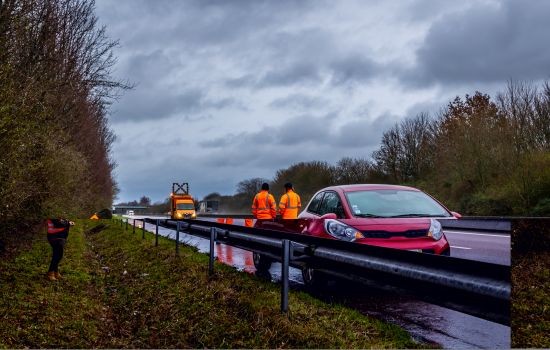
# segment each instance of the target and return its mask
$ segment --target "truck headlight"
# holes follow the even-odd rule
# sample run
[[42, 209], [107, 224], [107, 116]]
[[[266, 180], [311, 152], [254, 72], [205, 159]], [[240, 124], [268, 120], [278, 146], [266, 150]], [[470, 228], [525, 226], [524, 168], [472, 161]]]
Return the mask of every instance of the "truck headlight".
[[346, 241], [352, 242], [359, 238], [365, 238], [359, 231], [354, 228], [347, 225], [339, 221], [332, 219], [326, 219], [324, 223], [325, 231], [332, 236], [338, 239]]
[[441, 239], [443, 235], [442, 225], [439, 221], [434, 219], [429, 219], [431, 220], [431, 224], [429, 229], [428, 236], [432, 237], [436, 241]]

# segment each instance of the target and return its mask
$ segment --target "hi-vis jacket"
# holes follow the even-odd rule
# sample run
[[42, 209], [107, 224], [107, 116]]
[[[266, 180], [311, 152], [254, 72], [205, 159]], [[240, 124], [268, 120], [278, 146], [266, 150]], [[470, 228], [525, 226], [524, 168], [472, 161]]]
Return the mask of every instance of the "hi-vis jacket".
[[263, 190], [257, 194], [254, 198], [252, 205], [252, 212], [256, 219], [274, 219], [276, 216], [276, 203], [274, 198], [267, 190]]
[[291, 189], [281, 196], [279, 204], [279, 208], [281, 215], [283, 219], [296, 219], [299, 211], [301, 207], [301, 203], [300, 196]]
[[46, 219], [47, 229], [47, 234], [48, 240], [67, 239], [69, 231], [70, 224], [68, 220], [60, 219]]

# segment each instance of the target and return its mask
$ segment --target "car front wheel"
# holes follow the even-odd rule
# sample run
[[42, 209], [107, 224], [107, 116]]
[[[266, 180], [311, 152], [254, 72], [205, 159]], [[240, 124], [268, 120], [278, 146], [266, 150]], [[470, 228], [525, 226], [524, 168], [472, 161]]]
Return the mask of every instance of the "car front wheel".
[[307, 266], [306, 266], [302, 268], [302, 276], [304, 284], [309, 287], [319, 287], [323, 286], [326, 282], [326, 278], [322, 273], [315, 269]]
[[260, 271], [265, 271], [270, 269], [272, 263], [272, 259], [264, 255], [254, 252], [253, 255], [253, 262], [256, 269]]

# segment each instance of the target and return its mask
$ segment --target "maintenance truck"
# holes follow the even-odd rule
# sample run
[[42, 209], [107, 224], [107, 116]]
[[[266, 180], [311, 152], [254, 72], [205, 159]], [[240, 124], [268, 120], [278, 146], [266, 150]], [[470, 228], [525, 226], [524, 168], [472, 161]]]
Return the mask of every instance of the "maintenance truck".
[[189, 193], [189, 183], [173, 183], [172, 190], [170, 197], [171, 205], [171, 212], [170, 210], [171, 219], [175, 220], [180, 219], [195, 219], [196, 217], [195, 203], [193, 197]]

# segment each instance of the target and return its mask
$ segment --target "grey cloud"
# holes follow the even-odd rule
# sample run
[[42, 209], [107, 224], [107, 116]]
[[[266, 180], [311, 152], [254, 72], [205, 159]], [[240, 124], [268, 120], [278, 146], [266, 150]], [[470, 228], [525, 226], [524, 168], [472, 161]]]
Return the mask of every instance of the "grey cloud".
[[322, 79], [317, 67], [308, 63], [298, 63], [293, 65], [279, 69], [274, 69], [265, 74], [258, 82], [257, 86], [261, 88], [283, 86], [291, 86], [297, 84], [314, 84], [319, 83]]
[[221, 109], [232, 107], [236, 107], [242, 110], [246, 110], [246, 108], [241, 102], [234, 98], [222, 98], [218, 100], [210, 99], [209, 99], [204, 102], [203, 107], [208, 107], [220, 110]]
[[382, 134], [396, 122], [396, 116], [385, 114], [373, 120], [363, 119], [349, 122], [336, 129], [332, 125], [337, 118], [333, 113], [322, 117], [304, 116], [295, 117], [275, 128], [266, 128], [256, 133], [242, 133], [238, 135], [232, 135], [201, 143], [202, 146], [214, 149], [203, 161], [207, 166], [221, 166], [234, 167], [246, 165], [251, 166], [270, 165], [272, 169], [277, 163], [281, 166], [287, 166], [299, 160], [337, 160], [344, 156], [350, 156], [350, 149], [366, 149], [365, 155], [379, 145]]
[[356, 82], [365, 82], [374, 77], [382, 73], [384, 68], [369, 58], [356, 54], [358, 55], [350, 55], [344, 58], [335, 61], [330, 64], [330, 68], [332, 75], [331, 83], [337, 85]]
[[397, 117], [385, 114], [373, 120], [363, 119], [350, 122], [341, 126], [336, 137], [332, 138], [332, 143], [336, 146], [350, 148], [372, 148], [378, 146], [383, 132], [389, 129], [395, 122], [396, 118]]
[[417, 52], [417, 66], [405, 75], [408, 83], [415, 85], [423, 85], [435, 83], [447, 84], [504, 82], [508, 79], [522, 79], [535, 80], [547, 78], [550, 73], [550, 47], [546, 44], [550, 30], [550, 2], [536, 1], [502, 1], [497, 4], [474, 6], [463, 12], [448, 14], [432, 25], [423, 45]]
[[330, 123], [326, 117], [322, 118], [309, 116], [298, 116], [285, 121], [278, 127], [266, 127], [256, 132], [245, 132], [237, 134], [230, 134], [210, 140], [199, 142], [200, 146], [206, 148], [223, 149], [224, 152], [230, 152], [230, 148], [249, 148], [254, 149], [267, 145], [275, 147], [280, 146], [292, 146], [310, 142], [316, 143], [321, 142], [329, 135], [329, 127]]
[[[139, 84], [135, 90], [126, 92], [123, 98], [112, 106], [114, 127], [118, 127], [124, 147], [117, 146], [112, 155], [121, 163], [119, 182], [125, 194], [132, 192], [133, 200], [146, 190], [165, 192], [170, 181], [190, 180], [193, 191], [232, 193], [238, 180], [255, 176], [270, 177], [279, 169], [299, 161], [317, 160], [336, 161], [345, 156], [368, 156], [369, 149], [378, 145], [383, 132], [397, 121], [398, 117], [384, 116], [372, 121], [365, 117], [379, 110], [404, 110], [394, 105], [403, 103], [409, 114], [431, 108], [428, 94], [407, 95], [403, 90], [404, 83], [425, 88], [437, 84], [436, 101], [447, 101], [448, 96], [467, 93], [508, 78], [535, 79], [550, 74], [550, 49], [545, 45], [550, 27], [548, 19], [550, 3], [530, 1], [490, 1], [449, 4], [431, 0], [379, 2], [374, 7], [388, 16], [375, 25], [360, 11], [369, 11], [370, 4], [362, 2], [275, 1], [261, 0], [240, 1], [170, 0], [157, 1], [139, 0], [123, 1], [97, 0], [100, 22], [107, 25], [108, 36], [120, 39], [121, 46], [114, 51], [120, 59], [115, 68], [118, 78]], [[209, 140], [202, 135], [202, 128], [212, 128], [211, 123], [197, 126], [197, 135], [186, 135], [188, 153], [180, 157], [181, 146], [167, 146], [161, 142], [142, 152], [127, 138], [145, 135], [162, 140], [168, 136], [150, 127], [176, 118], [185, 123], [211, 118], [227, 121], [216, 126], [225, 136]], [[266, 103], [272, 110], [266, 111], [265, 118], [282, 118], [276, 127], [254, 129], [257, 123], [244, 123], [237, 113], [224, 113], [224, 109], [263, 111]], [[344, 122], [334, 116], [319, 116], [320, 111], [344, 104], [352, 121]], [[395, 95], [377, 94], [376, 101], [369, 101], [374, 78], [384, 91], [395, 86]], [[382, 30], [372, 42], [360, 42], [363, 33], [372, 28]], [[135, 123], [137, 133], [126, 133], [133, 123], [117, 122], [152, 120], [156, 123]], [[396, 33], [405, 34], [395, 45], [389, 42]], [[350, 89], [361, 86], [351, 100], [346, 97]], [[384, 32], [384, 26], [393, 27], [398, 20], [397, 30]], [[427, 27], [428, 31], [420, 49], [418, 43]], [[373, 108], [359, 111], [365, 102]], [[416, 53], [416, 61], [410, 59], [410, 52]], [[282, 109], [289, 109], [291, 118], [283, 113]], [[164, 159], [167, 167], [155, 165]], [[393, 57], [393, 63], [379, 57]], [[371, 52], [381, 52], [384, 56], [374, 56]]]
[[199, 90], [190, 90], [177, 94], [175, 94], [167, 89], [151, 94], [150, 90], [144, 87], [132, 91], [126, 92], [114, 114], [113, 122], [132, 121], [140, 121], [152, 119], [160, 119], [167, 118], [177, 113], [192, 113], [197, 111], [203, 104], [205, 97], [205, 93]]
[[455, 13], [472, 6], [478, 6], [482, 5], [484, 0], [474, 0], [473, 3], [467, 1], [459, 2], [461, 1], [454, 2], [435, 0], [413, 0], [411, 1], [400, 1], [399, 6], [401, 10], [396, 14], [399, 21], [405, 21], [413, 23], [417, 23], [432, 20], [448, 13]]
[[164, 83], [164, 79], [170, 75], [173, 71], [184, 66], [174, 59], [167, 53], [159, 49], [154, 49], [153, 51], [144, 53], [138, 53], [134, 54], [125, 61], [119, 63], [121, 72], [118, 74], [125, 76], [131, 76], [133, 80], [137, 82], [146, 81], [150, 83], [155, 83], [158, 85], [162, 85]]
[[326, 137], [329, 137], [330, 127], [330, 121], [326, 117], [322, 118], [307, 116], [300, 116], [288, 120], [276, 131], [278, 144], [287, 145], [297, 145], [303, 143], [310, 142], [314, 143], [325, 142]]
[[219, 110], [226, 108], [246, 109], [240, 102], [233, 98], [225, 98], [217, 99], [209, 98], [206, 92], [198, 89], [191, 89], [178, 93], [166, 88], [159, 88], [153, 93], [147, 88], [143, 86], [125, 94], [114, 114], [113, 122], [134, 121], [141, 121], [153, 119], [158, 120], [170, 117], [176, 115], [181, 115], [188, 121], [195, 121], [213, 118], [210, 114], [204, 112], [210, 109]]
[[228, 87], [233, 88], [237, 88], [248, 87], [254, 85], [256, 82], [256, 78], [254, 78], [254, 76], [250, 74], [248, 74], [235, 78], [225, 79], [227, 80], [223, 83]]
[[[113, 26], [119, 32], [125, 32], [126, 44], [137, 47], [147, 44], [164, 44], [178, 42], [185, 48], [190, 49], [198, 46], [202, 47], [238, 44], [257, 36], [262, 33], [269, 32], [281, 27], [285, 23], [311, 10], [316, 1], [206, 1], [200, 0], [183, 2], [175, 0], [151, 1], [143, 0], [139, 1], [117, 1], [116, 6], [106, 0], [98, 0], [99, 16], [117, 24]], [[132, 23], [121, 21], [127, 13], [133, 13], [141, 21]]]
[[238, 139], [238, 136], [232, 134], [228, 134], [228, 135], [210, 140], [202, 141], [198, 142], [198, 145], [202, 147], [203, 148], [223, 148], [229, 146], [234, 143], [235, 140]]
[[283, 98], [279, 98], [272, 101], [269, 105], [270, 107], [278, 109], [308, 110], [313, 109], [318, 109], [323, 108], [328, 106], [329, 102], [328, 100], [320, 97], [301, 94], [292, 94]]

